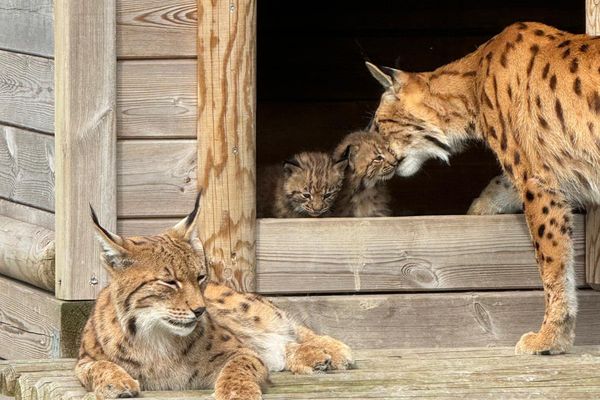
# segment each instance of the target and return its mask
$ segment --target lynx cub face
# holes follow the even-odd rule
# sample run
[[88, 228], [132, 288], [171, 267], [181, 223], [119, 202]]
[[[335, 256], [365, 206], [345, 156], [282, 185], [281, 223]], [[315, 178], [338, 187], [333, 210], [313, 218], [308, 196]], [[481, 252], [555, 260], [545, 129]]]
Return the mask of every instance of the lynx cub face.
[[288, 208], [297, 216], [306, 216], [315, 217], [328, 215], [332, 210], [343, 184], [345, 170], [348, 164], [347, 153], [342, 152], [338, 158], [334, 159], [328, 153], [312, 152], [303, 152], [284, 162], [283, 192], [283, 197], [281, 203], [282, 208]]

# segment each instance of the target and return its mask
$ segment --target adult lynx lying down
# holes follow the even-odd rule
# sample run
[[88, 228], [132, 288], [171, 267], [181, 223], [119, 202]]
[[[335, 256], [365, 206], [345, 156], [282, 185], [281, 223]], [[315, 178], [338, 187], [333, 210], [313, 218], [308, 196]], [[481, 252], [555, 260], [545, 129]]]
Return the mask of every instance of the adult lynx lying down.
[[196, 207], [188, 217], [161, 235], [123, 238], [101, 227], [93, 214], [93, 219], [103, 251], [103, 257], [112, 281], [100, 294], [94, 309], [84, 329], [76, 370], [77, 376], [86, 388], [105, 398], [134, 397], [142, 390], [178, 390], [214, 387], [216, 400], [256, 400], [261, 398], [261, 385], [267, 381], [269, 371], [289, 370], [295, 373], [310, 373], [316, 370], [347, 369], [352, 362], [352, 353], [348, 346], [328, 336], [321, 336], [291, 319], [287, 314], [259, 295], [239, 293], [224, 286], [207, 282], [205, 261], [202, 244], [196, 236], [195, 219], [198, 208], [198, 199]]

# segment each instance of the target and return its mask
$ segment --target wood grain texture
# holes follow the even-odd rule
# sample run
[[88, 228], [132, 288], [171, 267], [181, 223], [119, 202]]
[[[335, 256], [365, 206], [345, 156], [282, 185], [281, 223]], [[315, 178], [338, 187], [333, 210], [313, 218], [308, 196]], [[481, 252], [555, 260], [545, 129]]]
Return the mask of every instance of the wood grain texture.
[[34, 56], [14, 53], [0, 50], [0, 105], [0, 122], [4, 122], [49, 133], [54, 132], [54, 66], [52, 60]]
[[[273, 219], [259, 220], [257, 235], [257, 290], [262, 293], [286, 293], [416, 291], [542, 288], [527, 227], [522, 215], [499, 215], [495, 216], [446, 216], [356, 219]], [[584, 270], [585, 246], [583, 217], [578, 215], [575, 220], [574, 238], [577, 283], [584, 286]]]
[[[276, 304], [317, 330], [339, 338], [356, 348], [431, 347], [468, 347], [513, 346], [523, 333], [535, 330], [543, 317], [544, 304], [543, 291], [444, 293], [344, 296], [280, 297], [273, 298]], [[598, 343], [598, 332], [600, 321], [597, 317], [600, 307], [600, 293], [588, 290], [579, 292], [579, 306], [576, 341], [580, 345]]]
[[[600, 290], [600, 208], [597, 206], [591, 206], [587, 208], [587, 213], [585, 221], [586, 231], [586, 282], [594, 289]], [[600, 2], [596, 0], [586, 0], [586, 33], [595, 36], [600, 34]]]
[[27, 206], [11, 202], [0, 198], [0, 215], [8, 217], [31, 224], [40, 226], [49, 230], [54, 230], [54, 215], [53, 213], [37, 209]]
[[33, 54], [51, 58], [54, 53], [53, 30], [53, 0], [3, 0], [0, 4], [0, 48], [17, 52]]
[[151, 61], [119, 61], [117, 79], [117, 112], [118, 120], [117, 125], [120, 138], [153, 137], [160, 138], [177, 137], [196, 138], [197, 104], [196, 74], [197, 64], [195, 60], [153, 60]]
[[[381, 349], [355, 350], [356, 369], [309, 375], [293, 375], [287, 372], [277, 372], [270, 374], [271, 384], [264, 389], [263, 399], [268, 400], [326, 399], [467, 399], [596, 399], [600, 393], [596, 370], [600, 365], [600, 349], [596, 346], [579, 346], [574, 348], [572, 353], [561, 357], [533, 357], [515, 356], [512, 347], [491, 348]], [[52, 363], [39, 362], [37, 371], [35, 364], [25, 366], [18, 361], [10, 361], [5, 369], [15, 369], [6, 381], [23, 400], [66, 400], [70, 399], [97, 400], [96, 396], [85, 391], [76, 378], [74, 372], [66, 368], [73, 365], [74, 360], [60, 360]], [[143, 391], [142, 397], [149, 400], [186, 399], [208, 400], [213, 399], [212, 390], [196, 390], [192, 391]], [[53, 371], [49, 369], [52, 365], [57, 369]]]
[[57, 280], [56, 293], [58, 298], [72, 300], [93, 299], [107, 282], [106, 273], [100, 262], [99, 250], [93, 234], [94, 230], [89, 218], [89, 205], [93, 205], [103, 226], [110, 230], [116, 229], [116, 55], [115, 0], [108, 0], [100, 2], [83, 2], [75, 0], [55, 0], [56, 84], [56, 102], [62, 106], [56, 109], [56, 273]]
[[198, 29], [197, 52], [200, 56], [198, 63], [198, 186], [203, 195], [199, 219], [199, 235], [205, 246], [210, 273], [212, 278], [243, 291], [252, 291], [255, 286], [256, 165], [255, 158], [256, 64], [256, 0], [243, 0], [232, 3], [198, 0]]
[[[497, 290], [539, 288], [540, 282], [526, 225], [521, 215], [500, 215], [496, 216], [456, 216], [361, 219], [333, 219], [257, 220], [257, 245], [256, 290], [261, 293], [298, 293], [428, 291], [496, 289]], [[153, 219], [119, 219], [118, 232], [126, 236], [158, 234], [177, 223], [179, 219], [157, 218]], [[579, 286], [584, 286], [584, 231], [583, 216], [576, 215], [574, 228], [576, 280]]]
[[73, 356], [81, 331], [91, 308], [92, 302], [65, 302], [56, 299], [52, 294], [5, 277], [0, 275], [0, 358], [11, 359], [50, 358]]
[[128, 140], [118, 142], [118, 184], [117, 188], [118, 210], [119, 217], [133, 216], [137, 217], [184, 216], [192, 210], [197, 191], [196, 186], [196, 163], [197, 151], [196, 140]]
[[49, 291], [54, 291], [55, 281], [55, 270], [54, 259], [55, 255], [54, 238], [54, 232], [42, 227], [0, 215], [0, 274], [25, 282]]
[[26, 204], [50, 211], [54, 211], [54, 137], [0, 124], [0, 196], [7, 199]]
[[197, 6], [195, 0], [119, 0], [117, 4], [117, 53], [119, 58], [174, 58], [183, 56], [196, 57]]

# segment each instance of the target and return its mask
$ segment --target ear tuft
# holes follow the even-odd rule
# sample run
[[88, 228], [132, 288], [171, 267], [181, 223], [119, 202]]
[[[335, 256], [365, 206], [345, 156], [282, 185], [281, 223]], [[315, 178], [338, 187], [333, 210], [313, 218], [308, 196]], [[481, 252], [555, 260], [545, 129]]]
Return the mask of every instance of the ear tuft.
[[124, 241], [119, 235], [112, 233], [100, 225], [99, 221], [94, 209], [90, 203], [90, 209], [92, 221], [95, 229], [97, 238], [102, 248], [102, 257], [106, 265], [112, 269], [110, 270], [119, 270], [124, 268], [131, 264], [128, 251], [123, 247]]
[[196, 224], [199, 213], [200, 207], [201, 192], [200, 191], [196, 197], [194, 208], [193, 211], [184, 218], [174, 226], [165, 232], [172, 236], [183, 240], [190, 241], [195, 237], [196, 233]]
[[192, 225], [195, 220], [198, 213], [202, 191], [200, 190], [197, 195], [195, 201], [195, 203], [193, 211], [187, 216], [186, 221], [186, 227], [188, 228]]

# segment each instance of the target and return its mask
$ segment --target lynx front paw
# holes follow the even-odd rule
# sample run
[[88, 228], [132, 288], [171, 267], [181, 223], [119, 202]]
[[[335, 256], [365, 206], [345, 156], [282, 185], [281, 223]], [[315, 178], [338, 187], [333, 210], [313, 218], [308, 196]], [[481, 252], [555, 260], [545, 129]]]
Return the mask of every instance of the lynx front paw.
[[331, 356], [331, 365], [332, 369], [337, 370], [349, 369], [353, 366], [354, 360], [350, 347], [340, 341], [327, 336], [320, 336], [310, 341], [311, 344], [322, 348], [325, 352]]
[[293, 343], [288, 345], [287, 354], [287, 369], [293, 373], [298, 374], [310, 374], [316, 371], [321, 372], [331, 369], [332, 361], [332, 357], [328, 354], [320, 347], [305, 343], [301, 344]]
[[256, 382], [252, 382], [237, 380], [239, 381], [226, 381], [216, 387], [214, 395], [215, 400], [262, 400], [262, 392], [260, 387]]
[[538, 333], [530, 332], [523, 335], [517, 344], [514, 352], [518, 355], [524, 354], [537, 355], [551, 355], [562, 354], [568, 351], [572, 341], [568, 339], [562, 340], [553, 335]]
[[94, 393], [101, 399], [128, 398], [138, 397], [140, 390], [139, 382], [126, 374], [111, 374], [112, 375], [106, 382], [96, 386], [94, 389]]

